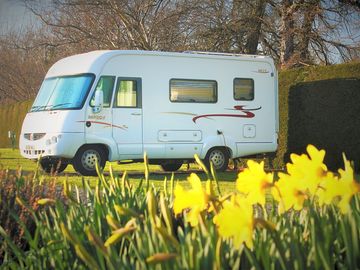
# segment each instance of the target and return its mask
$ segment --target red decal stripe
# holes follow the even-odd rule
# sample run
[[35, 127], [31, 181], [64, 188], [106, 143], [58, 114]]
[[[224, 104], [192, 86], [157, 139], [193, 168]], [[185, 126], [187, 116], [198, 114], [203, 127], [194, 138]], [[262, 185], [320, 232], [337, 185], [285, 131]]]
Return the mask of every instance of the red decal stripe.
[[111, 123], [96, 121], [78, 121], [76, 122], [82, 123], [89, 122], [93, 124], [98, 124], [107, 126], [112, 127], [110, 126], [118, 128], [125, 130], [127, 129], [121, 126], [113, 125]]
[[195, 124], [199, 118], [218, 117], [229, 117], [248, 118], [253, 118], [255, 115], [252, 111], [261, 109], [261, 107], [256, 108], [252, 109], [244, 109], [245, 106], [241, 106], [234, 106], [234, 109], [243, 113], [244, 114], [211, 114], [201, 115], [197, 116], [192, 119]]

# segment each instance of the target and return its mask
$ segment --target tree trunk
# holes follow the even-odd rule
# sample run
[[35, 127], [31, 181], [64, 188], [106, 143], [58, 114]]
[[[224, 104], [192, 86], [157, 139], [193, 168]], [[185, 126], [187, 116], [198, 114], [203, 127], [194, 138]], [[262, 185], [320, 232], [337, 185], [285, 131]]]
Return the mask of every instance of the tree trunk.
[[294, 39], [293, 35], [294, 23], [293, 13], [294, 11], [293, 0], [282, 0], [280, 13], [281, 13], [280, 39], [280, 62], [281, 66], [285, 66], [291, 58], [294, 53]]
[[300, 57], [299, 61], [300, 61], [304, 63], [308, 63], [310, 60], [309, 45], [312, 35], [313, 31], [312, 27], [315, 20], [316, 16], [319, 12], [319, 10], [320, 0], [311, 0], [305, 5], [304, 6], [304, 17], [301, 32], [299, 43], [299, 51]]
[[249, 23], [249, 34], [248, 34], [245, 46], [245, 52], [249, 54], [256, 54], [257, 52], [257, 48], [259, 43], [261, 32], [262, 23], [265, 12], [266, 2], [266, 0], [258, 0], [253, 8], [254, 12], [252, 12], [252, 18], [250, 18]]

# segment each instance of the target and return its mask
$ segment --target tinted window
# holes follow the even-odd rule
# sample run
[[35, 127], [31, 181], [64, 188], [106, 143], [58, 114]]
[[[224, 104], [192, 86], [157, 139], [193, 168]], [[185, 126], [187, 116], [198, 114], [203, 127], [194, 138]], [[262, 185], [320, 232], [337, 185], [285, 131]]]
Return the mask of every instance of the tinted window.
[[[97, 84], [95, 91], [99, 90], [103, 92], [104, 100], [103, 107], [110, 107], [112, 95], [115, 79], [115, 77], [111, 76], [101, 76]], [[90, 106], [94, 106], [94, 103], [95, 93], [94, 91], [90, 104]]]
[[138, 79], [118, 79], [115, 96], [114, 105], [116, 107], [141, 107], [140, 100], [140, 80]]
[[45, 79], [41, 87], [33, 105], [31, 109], [32, 112], [37, 111], [50, 110], [73, 109], [80, 109], [84, 103], [93, 82], [95, 76], [92, 74], [80, 74], [82, 75], [66, 76], [49, 78]]
[[254, 83], [253, 79], [239, 78], [235, 78], [234, 81], [234, 99], [237, 100], [253, 100], [254, 98]]
[[186, 102], [209, 103], [213, 103], [217, 102], [217, 81], [197, 80], [174, 79], [170, 79], [170, 98], [171, 102]]

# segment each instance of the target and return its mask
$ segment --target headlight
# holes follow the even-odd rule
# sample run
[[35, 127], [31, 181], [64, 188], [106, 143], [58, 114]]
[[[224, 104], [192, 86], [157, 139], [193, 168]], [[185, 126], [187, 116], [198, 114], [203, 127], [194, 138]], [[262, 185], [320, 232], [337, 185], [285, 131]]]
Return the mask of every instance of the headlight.
[[58, 138], [55, 136], [54, 135], [51, 139], [51, 143], [57, 143], [58, 142]]
[[25, 139], [33, 141], [39, 140], [43, 138], [46, 134], [47, 133], [25, 133], [24, 136]]
[[47, 146], [49, 146], [49, 145], [58, 143], [58, 142], [62, 137], [62, 135], [60, 134], [56, 136], [52, 136], [49, 140], [48, 138], [45, 143], [46, 143]]

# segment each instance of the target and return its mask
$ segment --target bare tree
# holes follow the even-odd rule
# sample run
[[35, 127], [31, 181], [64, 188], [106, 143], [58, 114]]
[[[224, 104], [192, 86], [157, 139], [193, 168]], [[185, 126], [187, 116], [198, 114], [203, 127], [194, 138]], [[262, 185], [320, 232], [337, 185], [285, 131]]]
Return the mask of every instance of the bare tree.
[[45, 63], [41, 49], [20, 49], [18, 46], [24, 42], [30, 43], [34, 36], [32, 32], [23, 33], [25, 39], [22, 41], [15, 35], [9, 35], [0, 39], [0, 102], [10, 102], [27, 100], [33, 98], [37, 93], [39, 86], [48, 67]]
[[[360, 13], [359, 9], [351, 1], [323, 0], [256, 0], [252, 1], [230, 0], [137, 0], [133, 1], [123, 0], [54, 0], [49, 7], [37, 6], [34, 1], [24, 0], [28, 7], [44, 22], [48, 30], [44, 36], [43, 45], [55, 51], [61, 50], [65, 55], [95, 49], [132, 49], [177, 51], [186, 50], [197, 50], [231, 52], [256, 54], [261, 53], [271, 54], [282, 65], [287, 67], [315, 63], [332, 63], [332, 54], [338, 54], [345, 61], [358, 54], [356, 32], [353, 25]], [[347, 36], [344, 40], [344, 32]]]
[[186, 33], [187, 29], [183, 22], [186, 15], [187, 17], [190, 9], [186, 1], [160, 0], [129, 1], [121, 0], [106, 0], [102, 1], [92, 0], [85, 1], [81, 0], [54, 0], [50, 6], [36, 6], [33, 1], [26, 0], [27, 7], [36, 15], [51, 29], [50, 35], [52, 36], [50, 46], [77, 46], [79, 51], [93, 49], [130, 49], [157, 50], [175, 50], [182, 47], [186, 39]]

